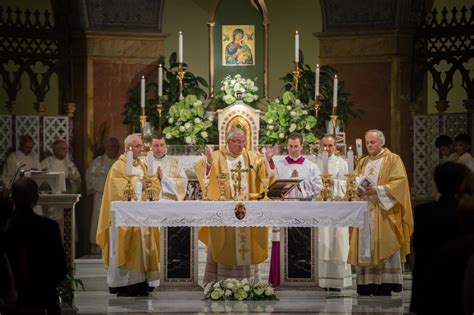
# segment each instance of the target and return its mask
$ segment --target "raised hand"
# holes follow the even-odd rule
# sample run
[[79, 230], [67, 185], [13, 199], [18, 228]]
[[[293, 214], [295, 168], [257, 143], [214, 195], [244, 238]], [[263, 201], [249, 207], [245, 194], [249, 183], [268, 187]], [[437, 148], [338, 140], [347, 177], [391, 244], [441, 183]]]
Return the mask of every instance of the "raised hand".
[[279, 145], [277, 144], [272, 146], [267, 146], [265, 152], [266, 159], [269, 161], [271, 161], [274, 156], [279, 153]]
[[212, 156], [213, 148], [211, 146], [207, 145], [206, 144], [204, 151], [205, 157], [206, 155], [207, 162], [210, 166], [213, 162], [213, 158]]

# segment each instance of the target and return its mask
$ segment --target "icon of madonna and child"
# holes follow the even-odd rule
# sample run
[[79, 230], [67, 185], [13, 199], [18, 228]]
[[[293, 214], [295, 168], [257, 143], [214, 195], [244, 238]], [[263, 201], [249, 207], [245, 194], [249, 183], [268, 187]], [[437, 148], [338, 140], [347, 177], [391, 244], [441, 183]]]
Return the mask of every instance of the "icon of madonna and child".
[[254, 65], [254, 25], [223, 25], [223, 31], [222, 29], [223, 39], [222, 45], [223, 49], [223, 66]]

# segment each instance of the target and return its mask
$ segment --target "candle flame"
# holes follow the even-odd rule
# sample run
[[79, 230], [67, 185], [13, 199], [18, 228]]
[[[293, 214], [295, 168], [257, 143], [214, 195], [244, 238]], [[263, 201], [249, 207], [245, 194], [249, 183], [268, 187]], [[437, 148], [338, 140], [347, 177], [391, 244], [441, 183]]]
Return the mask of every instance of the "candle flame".
[[351, 150], [351, 146], [349, 146], [349, 150]]

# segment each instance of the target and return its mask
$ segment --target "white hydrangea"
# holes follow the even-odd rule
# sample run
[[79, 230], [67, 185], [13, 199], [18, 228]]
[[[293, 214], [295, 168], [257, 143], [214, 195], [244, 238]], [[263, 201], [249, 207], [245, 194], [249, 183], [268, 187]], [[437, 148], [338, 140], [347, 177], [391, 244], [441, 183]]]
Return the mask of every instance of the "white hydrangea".
[[285, 137], [284, 133], [279, 133], [279, 138], [282, 139]]
[[189, 136], [188, 135], [185, 139], [185, 141], [188, 145], [189, 144], [192, 142], [192, 138]]
[[288, 105], [287, 107], [286, 107], [288, 111], [291, 111], [292, 107]]
[[244, 285], [243, 290], [244, 288], [244, 291], [248, 292], [250, 290], [250, 286], [248, 285]]
[[197, 116], [194, 120], [194, 121], [196, 124], [201, 123], [201, 119], [198, 117]]
[[227, 288], [230, 289], [231, 289], [235, 286], [234, 285], [232, 282], [228, 282], [227, 284]]
[[212, 286], [215, 288], [219, 288], [220, 286], [221, 285], [217, 282]]
[[291, 111], [290, 114], [291, 117], [295, 117], [296, 116], [296, 112], [295, 111]]
[[179, 129], [182, 133], [183, 132], [185, 131], [185, 127], [184, 126], [180, 126]]
[[172, 137], [171, 133], [168, 133], [165, 135], [166, 139], [171, 139]]
[[208, 133], [205, 131], [203, 131], [200, 133], [202, 138], [207, 138], [208, 137]]
[[296, 124], [294, 123], [292, 123], [289, 128], [289, 131], [292, 132], [296, 129]]
[[275, 129], [274, 128], [274, 126], [272, 125], [268, 125], [268, 129], [271, 130]]
[[301, 103], [302, 102], [298, 99], [296, 99], [295, 103], [296, 105], [300, 105]]
[[188, 122], [186, 122], [184, 126], [186, 128], [184, 129], [189, 129], [191, 126], [192, 125]]
[[168, 123], [171, 124], [175, 121], [174, 120], [172, 117], [168, 119]]
[[303, 115], [307, 115], [308, 113], [308, 111], [307, 110], [303, 110], [302, 113]]
[[225, 292], [225, 296], [228, 297], [232, 295], [233, 294], [231, 290], [226, 290]]
[[247, 278], [243, 278], [245, 279], [242, 279], [241, 284], [244, 285], [248, 284], [249, 282]]

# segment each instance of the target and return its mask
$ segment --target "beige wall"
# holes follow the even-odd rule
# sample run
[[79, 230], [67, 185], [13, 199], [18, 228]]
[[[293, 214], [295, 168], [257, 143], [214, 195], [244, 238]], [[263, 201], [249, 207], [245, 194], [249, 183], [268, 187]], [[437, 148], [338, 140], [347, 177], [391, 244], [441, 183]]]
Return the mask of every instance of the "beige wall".
[[[465, 90], [461, 87], [462, 81], [461, 76], [458, 70], [453, 77], [453, 87], [449, 93], [447, 99], [450, 105], [447, 111], [448, 113], [465, 112], [466, 110], [462, 104], [467, 97]], [[458, 11], [462, 6], [466, 6], [468, 9], [472, 4], [472, 0], [435, 0], [433, 6], [435, 8], [440, 12], [445, 6], [450, 11], [453, 7], [457, 7]], [[431, 74], [428, 73], [427, 78], [427, 107], [428, 113], [436, 113], [438, 112], [435, 107], [435, 102], [439, 99], [437, 93], [432, 88], [433, 80]], [[437, 69], [441, 71], [449, 69], [448, 63], [444, 62], [439, 65]], [[468, 69], [474, 72], [474, 61], [471, 57], [471, 61], [468, 65]], [[448, 21], [450, 19], [451, 14], [448, 14]]]

